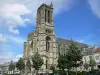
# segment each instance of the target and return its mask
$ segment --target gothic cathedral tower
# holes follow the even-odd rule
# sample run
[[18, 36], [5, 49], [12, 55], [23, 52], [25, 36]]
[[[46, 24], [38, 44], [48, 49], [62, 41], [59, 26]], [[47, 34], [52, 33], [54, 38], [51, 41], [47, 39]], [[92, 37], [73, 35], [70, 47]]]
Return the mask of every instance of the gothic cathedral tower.
[[51, 64], [52, 65], [56, 65], [56, 43], [55, 34], [53, 20], [53, 6], [51, 2], [51, 5], [42, 4], [38, 9], [37, 12], [37, 28], [39, 33], [38, 34], [38, 42], [39, 40], [38, 45], [39, 43], [38, 48], [39, 48], [38, 51], [42, 56], [43, 54], [44, 65], [43, 66], [45, 71], [50, 69]]
[[36, 53], [37, 52], [40, 54], [44, 61], [44, 63], [40, 70], [41, 71], [45, 71], [43, 72], [50, 71], [50, 69], [51, 65], [52, 65], [56, 66], [57, 62], [57, 54], [56, 47], [57, 49], [56, 44], [56, 40], [54, 28], [53, 17], [53, 5], [52, 3], [49, 5], [43, 4], [38, 8], [37, 13], [37, 24], [35, 29], [34, 32], [33, 32], [28, 35], [28, 39], [27, 42], [24, 43], [24, 58], [30, 57]]

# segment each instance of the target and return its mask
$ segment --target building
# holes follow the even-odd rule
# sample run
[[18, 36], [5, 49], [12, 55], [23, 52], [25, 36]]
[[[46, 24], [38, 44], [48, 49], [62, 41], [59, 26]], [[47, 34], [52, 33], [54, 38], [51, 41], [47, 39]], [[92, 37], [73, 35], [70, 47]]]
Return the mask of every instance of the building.
[[[90, 60], [91, 57], [95, 62], [96, 64], [94, 68], [94, 69], [98, 69], [98, 66], [100, 66], [100, 49], [97, 45], [93, 45], [95, 46], [84, 50], [83, 53], [84, 57], [83, 55], [83, 63], [84, 61], [83, 66], [84, 64], [89, 64]], [[90, 66], [87, 71], [91, 70]], [[82, 71], [83, 70], [85, 70], [84, 66], [83, 67]]]
[[[67, 47], [71, 42], [71, 40], [64, 39], [59, 37], [56, 37], [54, 26], [53, 11], [54, 7], [53, 9], [53, 4], [51, 3], [50, 5], [42, 4], [37, 10], [36, 29], [35, 27], [34, 32], [28, 34], [28, 38], [27, 42], [24, 43], [24, 52], [23, 56], [25, 60], [25, 65], [27, 62], [27, 58], [28, 60], [29, 58], [31, 62], [31, 56], [35, 54], [37, 51], [40, 54], [44, 61], [44, 63], [40, 70], [38, 71], [43, 72], [50, 72], [50, 67], [51, 65], [55, 65], [56, 67], [57, 63], [57, 59], [59, 55], [60, 54], [64, 54]], [[79, 46], [83, 49], [87, 49], [90, 47], [86, 44], [80, 43], [77, 42]]]

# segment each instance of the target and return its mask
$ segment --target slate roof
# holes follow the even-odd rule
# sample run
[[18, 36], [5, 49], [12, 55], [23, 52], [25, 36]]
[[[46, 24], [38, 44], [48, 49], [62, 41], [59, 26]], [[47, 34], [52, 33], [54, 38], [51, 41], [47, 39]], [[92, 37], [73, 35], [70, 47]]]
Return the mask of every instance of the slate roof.
[[[82, 47], [82, 54], [83, 56], [88, 55], [92, 55], [94, 53], [92, 53], [94, 49], [93, 47], [89, 48], [88, 49], [88, 45], [86, 44], [77, 42], [78, 46], [80, 46], [81, 49]], [[60, 44], [70, 45], [69, 44], [71, 43], [71, 40], [64, 39], [62, 38], [56, 37], [56, 42]], [[84, 48], [86, 49], [83, 49]], [[99, 50], [100, 52], [100, 49]]]
[[[62, 38], [56, 37], [56, 42], [60, 44], [62, 44], [69, 45], [71, 42], [71, 40], [64, 39]], [[80, 46], [82, 48], [88, 48], [88, 45], [86, 44], [77, 42], [78, 46]]]

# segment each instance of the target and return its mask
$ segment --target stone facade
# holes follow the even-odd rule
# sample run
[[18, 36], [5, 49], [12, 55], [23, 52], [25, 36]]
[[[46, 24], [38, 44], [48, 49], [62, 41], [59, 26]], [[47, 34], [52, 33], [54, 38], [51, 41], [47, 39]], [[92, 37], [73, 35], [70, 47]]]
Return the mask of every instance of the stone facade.
[[[44, 72], [42, 71], [46, 72], [49, 71], [50, 73], [50, 66], [52, 65], [56, 66], [57, 64], [57, 59], [60, 54], [62, 54], [66, 53], [66, 49], [67, 47], [71, 42], [71, 40], [69, 40], [57, 37], [56, 36], [54, 28], [53, 12], [53, 7], [52, 3], [49, 5], [43, 4], [38, 8], [37, 12], [37, 16], [36, 25], [37, 23], [35, 30], [34, 28], [34, 32], [28, 34], [28, 38], [27, 42], [24, 43], [24, 52], [23, 57], [25, 60], [25, 65], [27, 62], [27, 58], [28, 60], [29, 58], [31, 62], [31, 56], [35, 54], [37, 51], [40, 54], [43, 59], [44, 63], [40, 70], [38, 71], [42, 72], [40, 71]], [[83, 50], [83, 48], [87, 49], [88, 47], [88, 45], [87, 44], [79, 43], [78, 44]]]
[[37, 12], [37, 24], [35, 29], [34, 32], [28, 34], [28, 38], [27, 42], [24, 43], [24, 58], [28, 58], [35, 54], [37, 52], [40, 54], [44, 61], [44, 65], [41, 67], [41, 71], [46, 71], [50, 69], [50, 67], [52, 64], [55, 65], [57, 64], [56, 59], [57, 61], [57, 57], [56, 42], [55, 33], [54, 29], [53, 18], [53, 6], [51, 2], [51, 5], [42, 4], [38, 9]]

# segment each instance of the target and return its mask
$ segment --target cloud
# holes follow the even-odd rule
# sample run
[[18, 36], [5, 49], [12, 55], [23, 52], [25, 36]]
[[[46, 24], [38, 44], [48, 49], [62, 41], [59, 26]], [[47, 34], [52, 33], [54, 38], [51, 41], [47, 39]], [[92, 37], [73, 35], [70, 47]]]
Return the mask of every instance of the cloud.
[[[15, 43], [16, 47], [19, 47], [23, 45], [23, 43], [25, 40], [21, 38], [9, 35], [5, 35], [5, 36], [2, 34], [0, 34], [0, 64], [4, 64], [6, 62], [10, 62], [12, 60], [16, 62], [16, 60], [17, 62], [19, 58], [22, 57], [22, 54], [16, 54], [16, 50], [15, 52], [16, 49], [14, 49], [14, 45]], [[10, 44], [11, 42], [12, 44], [13, 45]]]
[[[0, 1], [0, 6], [1, 4], [0, 9], [0, 19], [1, 17], [0, 25], [6, 25], [2, 27], [4, 28], [3, 29], [7, 30], [8, 28], [8, 31], [14, 34], [20, 34], [20, 31], [16, 28], [20, 26], [25, 26], [25, 22], [29, 22], [33, 23], [34, 22], [35, 24], [36, 16], [37, 8], [43, 3], [50, 4], [51, 2], [52, 1], [54, 5], [54, 13], [57, 14], [62, 12], [66, 10], [69, 10], [72, 5], [73, 7], [74, 1], [75, 0], [13, 0], [7, 1], [9, 0], [2, 0], [4, 1]], [[23, 16], [26, 18], [21, 17]]]
[[0, 34], [0, 50], [11, 50], [11, 46], [8, 44], [8, 40], [5, 38], [3, 34]]
[[11, 61], [15, 61], [14, 62], [18, 61], [19, 58], [22, 57], [22, 54], [15, 55], [17, 54], [13, 52], [0, 52], [0, 64], [3, 64]]
[[5, 38], [4, 37], [1, 33], [0, 35], [0, 44], [2, 44], [7, 43], [7, 39]]
[[[23, 44], [25, 41], [25, 39], [23, 38], [12, 36], [7, 36], [8, 40], [11, 40], [13, 41], [12, 42], [18, 45], [23, 45]], [[10, 42], [11, 42], [11, 41], [10, 41]]]
[[84, 43], [84, 40], [76, 40], [77, 42]]
[[23, 57], [23, 54], [19, 54], [17, 55], [16, 55], [15, 59], [12, 60], [16, 62], [19, 60], [19, 59]]
[[[43, 3], [50, 4], [51, 2], [51, 0], [4, 0], [0, 1], [0, 31], [1, 33], [0, 38], [0, 42], [2, 45], [2, 46], [0, 45], [0, 50], [13, 50], [13, 47], [18, 47], [18, 50], [20, 45], [22, 48], [23, 42], [26, 40], [22, 38], [20, 38], [22, 37], [17, 34], [20, 34], [21, 29], [20, 28], [20, 27], [24, 27], [28, 26], [29, 28], [29, 24], [26, 23], [29, 22], [27, 23], [32, 23], [31, 25], [35, 23], [36, 21], [36, 13], [39, 6]], [[61, 13], [65, 11], [67, 11], [73, 6], [74, 0], [52, 0], [54, 7], [54, 15], [60, 14]], [[17, 61], [18, 57], [20, 57], [20, 55], [17, 56], [16, 57], [14, 52], [10, 52], [11, 51], [7, 52], [0, 52], [0, 63], [8, 61], [14, 58], [16, 58]], [[14, 46], [15, 43], [18, 46]], [[13, 35], [14, 33], [16, 35]], [[12, 32], [13, 34], [11, 34]], [[3, 33], [4, 32], [6, 33]]]
[[10, 30], [9, 31], [15, 34], [19, 34], [20, 33], [18, 29], [13, 29], [12, 27], [8, 29]]
[[87, 0], [89, 1], [89, 5], [90, 5], [93, 12], [99, 19], [100, 17], [100, 0]]
[[[18, 37], [17, 36], [7, 35], [5, 33], [5, 37], [3, 34], [0, 34], [0, 50], [12, 50], [15, 46], [19, 47], [22, 46], [25, 40], [24, 38]], [[11, 45], [11, 43], [12, 43], [12, 44]]]
[[27, 6], [16, 4], [5, 4], [1, 6], [0, 9], [0, 17], [2, 22], [1, 23], [3, 24], [0, 24], [0, 28], [2, 25], [6, 25], [2, 27], [4, 28], [2, 29], [6, 29], [4, 30], [8, 29], [8, 31], [15, 34], [19, 34], [19, 30], [17, 29], [15, 29], [19, 26], [25, 26], [24, 22], [26, 21], [23, 21], [27, 19], [28, 18], [24, 19], [22, 17], [20, 16], [28, 14], [32, 11], [30, 11], [25, 7]]

